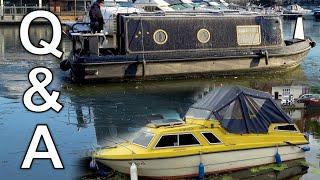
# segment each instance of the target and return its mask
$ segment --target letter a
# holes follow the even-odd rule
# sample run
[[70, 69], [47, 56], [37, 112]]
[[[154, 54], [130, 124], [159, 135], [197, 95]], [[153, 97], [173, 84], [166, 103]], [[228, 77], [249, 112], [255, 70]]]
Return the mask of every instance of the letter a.
[[[51, 159], [51, 161], [55, 169], [62, 169], [64, 168], [56, 148], [54, 143], [47, 125], [37, 125], [30, 143], [26, 154], [24, 158], [24, 160], [21, 166], [21, 169], [28, 169], [30, 168], [33, 161], [33, 159]], [[43, 138], [47, 151], [37, 151], [37, 148], [41, 140], [41, 136]]]

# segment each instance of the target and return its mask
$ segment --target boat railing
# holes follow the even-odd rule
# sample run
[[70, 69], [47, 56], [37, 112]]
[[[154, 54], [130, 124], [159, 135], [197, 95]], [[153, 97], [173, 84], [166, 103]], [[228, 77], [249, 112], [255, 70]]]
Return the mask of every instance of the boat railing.
[[[11, 17], [19, 16], [23, 16], [29, 13], [30, 12], [37, 10], [49, 10], [49, 7], [45, 6], [39, 7], [41, 6], [28, 6], [26, 5], [22, 6], [18, 6], [12, 5], [14, 6], [0, 6], [0, 16], [13, 16]], [[64, 10], [59, 10], [59, 11], [50, 9], [57, 15], [60, 16], [82, 16], [86, 14], [86, 9], [76, 10], [70, 10], [72, 11]]]
[[59, 16], [82, 16], [86, 15], [87, 11], [81, 10], [82, 11], [78, 10], [76, 10], [71, 11], [59, 11], [61, 12], [55, 11], [54, 13]]
[[46, 7], [32, 6], [18, 6], [12, 5], [14, 6], [0, 6], [0, 16], [15, 16], [24, 15], [30, 12], [37, 10], [43, 9], [47, 9]]

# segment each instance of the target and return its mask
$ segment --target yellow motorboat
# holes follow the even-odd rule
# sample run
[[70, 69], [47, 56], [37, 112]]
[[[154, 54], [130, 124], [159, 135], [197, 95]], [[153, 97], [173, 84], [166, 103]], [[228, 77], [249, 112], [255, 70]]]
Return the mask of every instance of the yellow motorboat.
[[203, 165], [206, 173], [216, 173], [224, 171], [229, 171], [261, 165], [265, 164], [274, 163], [275, 159], [284, 161], [303, 158], [304, 157], [308, 142], [296, 125], [292, 123], [290, 119], [274, 102], [270, 94], [237, 86], [233, 87], [222, 87], [206, 95], [203, 99], [192, 105], [183, 120], [165, 119], [152, 120], [148, 125], [140, 130], [131, 142], [121, 143], [111, 148], [104, 148], [95, 152], [93, 155], [96, 160], [113, 169], [123, 173], [130, 174], [130, 165], [134, 162], [137, 166], [139, 176], [161, 178], [193, 176], [198, 174], [199, 164]]

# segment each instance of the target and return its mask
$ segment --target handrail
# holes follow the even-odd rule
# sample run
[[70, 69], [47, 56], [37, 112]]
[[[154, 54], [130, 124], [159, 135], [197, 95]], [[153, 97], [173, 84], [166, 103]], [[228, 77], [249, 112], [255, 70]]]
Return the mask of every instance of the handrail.
[[44, 9], [48, 9], [45, 7], [40, 8], [39, 6], [2, 6], [4, 7], [0, 7], [0, 15], [24, 15], [32, 11], [37, 10]]
[[[49, 7], [29, 6], [0, 6], [0, 16], [15, 16], [24, 15], [32, 11], [39, 10], [49, 10]], [[74, 11], [74, 10], [72, 11], [65, 11], [53, 12], [58, 15], [69, 16], [75, 16], [73, 15], [79, 16], [87, 14], [85, 10], [80, 10]]]

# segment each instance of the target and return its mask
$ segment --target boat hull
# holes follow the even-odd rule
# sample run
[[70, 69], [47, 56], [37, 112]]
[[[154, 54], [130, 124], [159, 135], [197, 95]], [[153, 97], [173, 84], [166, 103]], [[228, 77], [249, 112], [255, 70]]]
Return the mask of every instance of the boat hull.
[[310, 48], [309, 41], [307, 41], [298, 43], [295, 45], [288, 46], [287, 50], [281, 54], [271, 54], [267, 57], [255, 55], [229, 56], [194, 57], [190, 58], [187, 56], [182, 59], [167, 59], [147, 60], [143, 61], [142, 59], [137, 60], [117, 61], [99, 60], [99, 58], [84, 62], [79, 62], [75, 61], [71, 63], [71, 72], [72, 80], [76, 81], [91, 80], [97, 80], [101, 79], [109, 81], [137, 80], [168, 79], [179, 79], [190, 77], [199, 77], [217, 75], [239, 75], [251, 73], [255, 73], [263, 71], [264, 73], [278, 71], [285, 71], [297, 67], [306, 56]]
[[[275, 161], [275, 154], [277, 151], [277, 147], [270, 147], [264, 148], [232, 151], [187, 156], [171, 158], [153, 159], [133, 160], [133, 161], [138, 167], [138, 176], [157, 178], [176, 178], [181, 177], [194, 176], [198, 174], [198, 167], [201, 161], [205, 168], [205, 172], [208, 174], [236, 170], [267, 164], [274, 163]], [[281, 156], [282, 161], [285, 161], [304, 158], [305, 153], [300, 148], [292, 146], [283, 146], [278, 148], [278, 152]], [[96, 160], [109, 167], [122, 173], [129, 174], [132, 160], [117, 160], [98, 159]]]

